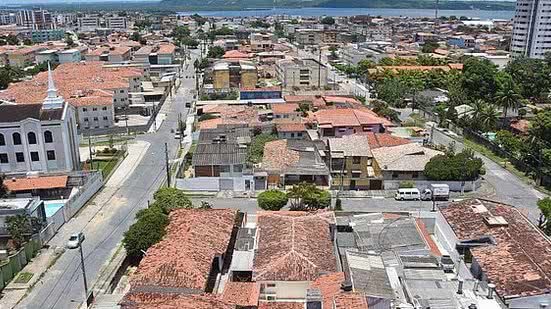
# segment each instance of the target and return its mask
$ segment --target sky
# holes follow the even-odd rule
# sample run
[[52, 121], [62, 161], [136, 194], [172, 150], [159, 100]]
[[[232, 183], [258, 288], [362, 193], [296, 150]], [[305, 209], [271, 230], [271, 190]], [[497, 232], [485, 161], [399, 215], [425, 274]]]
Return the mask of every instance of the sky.
[[[39, 3], [78, 3], [79, 1], [79, 0], [8, 0], [5, 2], [12, 4], [20, 4]], [[81, 2], [118, 2], [115, 0], [80, 0], [80, 3]], [[128, 2], [145, 1], [147, 0], [122, 0], [119, 2]]]

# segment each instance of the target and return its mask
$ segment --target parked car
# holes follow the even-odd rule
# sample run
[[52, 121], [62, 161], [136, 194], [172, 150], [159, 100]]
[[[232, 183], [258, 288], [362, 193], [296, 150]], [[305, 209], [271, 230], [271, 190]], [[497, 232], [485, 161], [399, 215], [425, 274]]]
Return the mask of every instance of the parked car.
[[455, 265], [454, 261], [452, 259], [449, 255], [442, 255], [440, 263], [442, 268], [444, 272], [448, 273], [452, 273], [454, 271]]
[[421, 195], [420, 191], [416, 188], [401, 188], [396, 191], [395, 198], [397, 200], [419, 200], [421, 199]]
[[80, 245], [85, 239], [84, 233], [80, 232], [79, 233], [71, 235], [67, 243], [67, 247], [70, 249], [75, 249], [79, 247]]

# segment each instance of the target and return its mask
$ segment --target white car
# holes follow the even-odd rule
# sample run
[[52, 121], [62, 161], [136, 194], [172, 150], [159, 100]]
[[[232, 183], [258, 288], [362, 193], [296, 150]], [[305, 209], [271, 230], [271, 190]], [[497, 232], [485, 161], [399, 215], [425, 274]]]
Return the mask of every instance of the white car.
[[67, 243], [67, 247], [70, 249], [74, 249], [78, 248], [85, 238], [84, 234], [81, 232], [77, 234], [72, 234], [69, 239]]

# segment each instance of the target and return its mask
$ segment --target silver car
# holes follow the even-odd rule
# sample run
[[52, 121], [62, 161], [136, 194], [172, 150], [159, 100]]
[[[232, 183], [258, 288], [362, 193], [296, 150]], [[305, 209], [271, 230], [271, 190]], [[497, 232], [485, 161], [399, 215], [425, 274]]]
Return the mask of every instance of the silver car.
[[74, 249], [78, 248], [85, 238], [84, 234], [81, 231], [80, 233], [74, 234], [71, 235], [67, 243], [67, 247], [70, 249]]

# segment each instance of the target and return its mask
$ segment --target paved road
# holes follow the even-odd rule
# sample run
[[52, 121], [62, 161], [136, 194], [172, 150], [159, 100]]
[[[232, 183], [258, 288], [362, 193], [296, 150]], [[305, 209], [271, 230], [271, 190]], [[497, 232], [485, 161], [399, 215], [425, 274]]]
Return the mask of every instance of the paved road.
[[[538, 191], [515, 176], [502, 167], [491, 160], [479, 154], [485, 165], [486, 171], [485, 180], [495, 189], [495, 194], [489, 198], [497, 201], [512, 205], [525, 210], [527, 215], [533, 222], [537, 222], [540, 213], [536, 205], [537, 201], [546, 195]], [[439, 144], [448, 145], [454, 141], [456, 151], [461, 151], [465, 146], [461, 143], [456, 141], [438, 130], [434, 130], [433, 142]]]
[[[132, 173], [114, 193], [113, 198], [109, 199], [101, 212], [91, 222], [95, 222], [82, 227], [87, 237], [83, 247], [85, 257], [86, 273], [90, 287], [98, 276], [103, 264], [108, 261], [115, 249], [122, 239], [123, 234], [134, 221], [135, 213], [147, 205], [147, 200], [152, 199], [152, 195], [165, 179], [165, 162], [164, 143], [168, 143], [169, 154], [170, 158], [175, 158], [178, 150], [178, 141], [174, 139], [171, 129], [176, 128], [178, 113], [187, 114], [184, 102], [189, 101], [188, 90], [195, 87], [193, 79], [183, 79], [182, 84], [171, 105], [171, 109], [157, 133], [143, 135], [137, 138], [149, 142], [150, 146], [143, 158]], [[68, 250], [60, 258], [46, 273], [43, 279], [31, 290], [29, 294], [20, 304], [17, 308], [42, 309], [76, 308], [83, 299], [83, 280], [79, 265], [80, 259], [77, 250]], [[184, 75], [194, 76], [192, 64]], [[121, 205], [108, 205], [114, 201], [119, 201]]]

